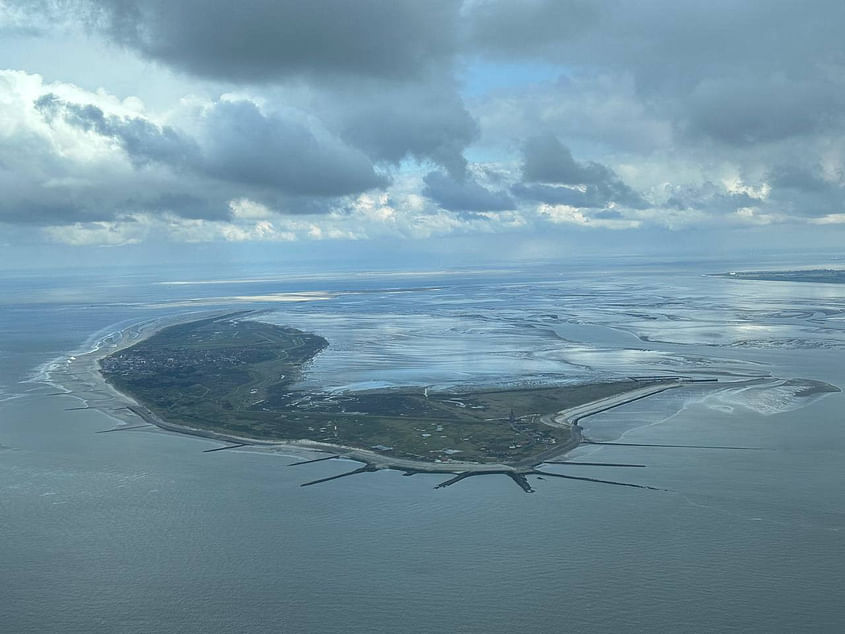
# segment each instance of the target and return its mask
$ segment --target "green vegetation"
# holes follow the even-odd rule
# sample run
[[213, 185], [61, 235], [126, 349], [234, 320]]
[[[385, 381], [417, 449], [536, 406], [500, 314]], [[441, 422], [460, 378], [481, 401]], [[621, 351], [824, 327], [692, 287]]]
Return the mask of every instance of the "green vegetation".
[[520, 461], [569, 441], [569, 430], [544, 425], [540, 416], [644, 385], [630, 381], [577, 386], [427, 394], [422, 388], [386, 389], [352, 393], [305, 392], [293, 388], [305, 364], [329, 344], [323, 338], [295, 329], [243, 320], [236, 314], [172, 326], [131, 347], [103, 359], [100, 369], [109, 382], [139, 400], [157, 415], [170, 422], [251, 438], [288, 440], [305, 439], [379, 451], [390, 456], [422, 460]]
[[822, 283], [845, 284], [845, 270], [841, 269], [813, 269], [811, 270], [779, 271], [737, 272], [723, 273], [715, 276], [747, 280], [780, 281]]

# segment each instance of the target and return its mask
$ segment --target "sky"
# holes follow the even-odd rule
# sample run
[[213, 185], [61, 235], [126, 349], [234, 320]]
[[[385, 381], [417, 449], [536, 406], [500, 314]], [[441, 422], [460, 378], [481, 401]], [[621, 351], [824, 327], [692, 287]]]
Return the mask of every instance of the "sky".
[[841, 251], [845, 238], [845, 37], [845, 4], [840, 1], [710, 0], [706, 2], [543, 0], [313, 0], [168, 1], [0, 0], [0, 268], [261, 258], [292, 262], [377, 263], [388, 268], [434, 261], [458, 265], [609, 254], [720, 254], [792, 249]]

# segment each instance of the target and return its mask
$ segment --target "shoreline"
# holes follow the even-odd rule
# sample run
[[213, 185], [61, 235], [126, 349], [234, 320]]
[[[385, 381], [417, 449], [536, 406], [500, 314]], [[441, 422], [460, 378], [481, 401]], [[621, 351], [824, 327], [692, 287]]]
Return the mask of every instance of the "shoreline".
[[88, 407], [102, 412], [122, 423], [107, 432], [133, 427], [137, 429], [138, 419], [163, 431], [228, 443], [234, 446], [281, 450], [286, 449], [333, 454], [338, 457], [360, 462], [372, 469], [394, 469], [412, 473], [481, 473], [488, 472], [522, 474], [553, 458], [559, 458], [581, 445], [584, 441], [578, 422], [586, 417], [681, 386], [685, 383], [679, 380], [663, 384], [646, 386], [558, 411], [542, 415], [541, 421], [549, 426], [569, 429], [571, 438], [566, 442], [514, 463], [484, 463], [453, 461], [443, 462], [427, 462], [388, 456], [366, 449], [308, 440], [264, 440], [187, 426], [164, 420], [135, 399], [111, 385], [100, 372], [99, 361], [107, 356], [138, 343], [170, 326], [233, 313], [223, 310], [195, 312], [134, 323], [119, 331], [106, 334], [101, 340], [116, 339], [111, 345], [100, 345], [85, 353], [67, 356], [64, 364], [47, 372], [48, 381], [67, 391], [67, 395], [82, 399]]

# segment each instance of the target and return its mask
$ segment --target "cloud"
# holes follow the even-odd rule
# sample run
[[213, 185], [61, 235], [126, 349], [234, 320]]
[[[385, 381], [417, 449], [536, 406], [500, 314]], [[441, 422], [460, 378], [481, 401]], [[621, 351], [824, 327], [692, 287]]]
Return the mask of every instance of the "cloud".
[[209, 174], [230, 181], [267, 187], [284, 194], [319, 196], [338, 196], [355, 193], [386, 185], [386, 179], [375, 172], [371, 163], [365, 155], [326, 133], [320, 138], [300, 122], [277, 116], [266, 116], [250, 101], [221, 101], [210, 108], [203, 119], [203, 138], [201, 142], [205, 154], [200, 167]]
[[132, 218], [119, 221], [99, 221], [84, 223], [75, 223], [68, 226], [52, 226], [44, 228], [44, 234], [50, 241], [77, 246], [121, 246], [140, 243], [149, 236], [148, 227]]
[[713, 214], [721, 214], [732, 213], [742, 208], [748, 208], [757, 206], [765, 202], [765, 195], [761, 193], [755, 196], [747, 191], [731, 191], [720, 185], [708, 182], [695, 186], [676, 186], [668, 188], [669, 197], [662, 206], [665, 208], [679, 210], [693, 209], [706, 211]]
[[717, 0], [704, 4], [656, 0], [646, 3], [622, 2], [599, 4], [582, 0], [481, 0], [469, 4], [466, 13], [470, 34], [469, 47], [481, 48], [492, 55], [507, 55], [508, 59], [537, 58], [573, 66], [612, 69], [624, 68], [635, 73], [642, 88], [651, 90], [670, 85], [691, 87], [702, 77], [716, 77], [737, 71], [756, 75], [763, 69], [778, 69], [787, 74], [815, 69], [807, 68], [808, 59], [820, 64], [836, 61], [845, 9], [838, 0], [818, 0], [810, 12], [801, 0], [784, 0], [774, 3], [737, 3], [731, 0]]
[[301, 113], [291, 110], [281, 113], [264, 113], [250, 100], [223, 99], [181, 112], [183, 128], [156, 119], [132, 100], [120, 101], [104, 93], [91, 93], [67, 84], [45, 84], [39, 76], [0, 71], [0, 113], [8, 124], [0, 127], [0, 183], [8, 193], [0, 202], [0, 217], [6, 221], [44, 224], [107, 221], [127, 213], [166, 212], [189, 218], [226, 219], [231, 213], [230, 200], [249, 197], [289, 213], [327, 213], [339, 198], [388, 185], [388, 180], [374, 169], [371, 159]]
[[335, 122], [344, 140], [367, 153], [374, 160], [397, 164], [407, 157], [431, 161], [443, 167], [452, 175], [459, 178], [463, 176], [466, 166], [463, 149], [478, 137], [478, 126], [467, 110], [457, 91], [454, 81], [448, 77], [432, 76], [421, 82], [390, 85], [380, 81], [363, 81], [356, 84], [352, 94], [341, 88], [336, 99], [330, 100], [324, 110], [327, 119]]
[[615, 212], [600, 212], [592, 213], [567, 205], [553, 205], [543, 204], [538, 209], [538, 214], [553, 224], [573, 225], [591, 228], [599, 228], [619, 230], [626, 229], [634, 229], [641, 226], [641, 221], [634, 219], [625, 219], [622, 215]]
[[147, 241], [184, 243], [291, 242], [318, 242], [328, 240], [352, 241], [386, 239], [423, 239], [455, 233], [473, 234], [480, 232], [490, 233], [523, 228], [526, 220], [517, 212], [480, 213], [468, 215], [430, 207], [420, 198], [397, 193], [394, 198], [387, 194], [362, 194], [327, 213], [316, 215], [285, 215], [277, 213], [254, 200], [241, 199], [230, 202], [231, 216], [225, 219], [187, 218], [169, 213], [131, 213], [106, 221], [81, 221], [62, 226], [47, 226], [43, 231], [49, 241], [77, 246], [93, 245], [117, 246]]
[[406, 158], [435, 162], [455, 176], [462, 176], [466, 163], [461, 152], [478, 136], [478, 127], [465, 108], [452, 73], [459, 44], [459, 3], [449, 0], [394, 0], [386, 3], [379, 0], [304, 2], [296, 0], [247, 0], [237, 3], [208, 3], [201, 0], [153, 0], [142, 3], [114, 0], [77, 3], [97, 32], [147, 58], [196, 77], [242, 84], [278, 86], [304, 82], [313, 101], [310, 105], [346, 142], [376, 161], [396, 165]]
[[692, 210], [705, 213], [708, 218], [719, 219], [732, 214], [741, 220], [758, 222], [809, 221], [827, 216], [834, 217], [845, 209], [842, 200], [845, 193], [845, 184], [841, 174], [825, 175], [819, 166], [789, 165], [781, 164], [764, 173], [757, 184], [753, 186], [737, 182], [706, 182], [695, 185], [674, 185], [665, 187], [665, 196], [661, 204], [661, 208], [681, 211]]
[[816, 219], [809, 221], [814, 224], [825, 225], [836, 225], [845, 224], [845, 213], [840, 213], [836, 214], [828, 214]]
[[833, 183], [825, 179], [816, 165], [814, 169], [809, 167], [790, 165], [777, 165], [769, 173], [769, 181], [775, 189], [784, 190], [794, 190], [808, 193], [829, 191], [833, 187], [841, 186], [841, 183]]
[[783, 223], [831, 231], [841, 226], [845, 165], [845, 52], [841, 34], [845, 4], [820, 0], [810, 9], [796, 0], [763, 3], [591, 2], [587, 0], [344, 1], [247, 0], [237, 3], [106, 0], [0, 1], [0, 58], [25, 71], [0, 73], [0, 222], [51, 227], [50, 240], [116, 244], [167, 239], [190, 241], [249, 241], [410, 238], [466, 233], [571, 231], [575, 228], [681, 231], [694, 225], [716, 230]]
[[[131, 170], [122, 151], [116, 151], [111, 141], [69, 125], [60, 117], [48, 121], [36, 105], [38, 99], [52, 92], [75, 95], [77, 91], [71, 86], [56, 84], [49, 88], [44, 86], [40, 77], [21, 72], [0, 71], [0, 192], [0, 220], [17, 223], [56, 224], [87, 220], [107, 220], [114, 215], [114, 204], [119, 197], [133, 194], [133, 186], [123, 180]], [[119, 189], [129, 185], [122, 194]], [[121, 108], [119, 102], [110, 105]], [[106, 100], [93, 95], [94, 99]]]
[[768, 182], [771, 188], [770, 204], [785, 212], [795, 216], [816, 217], [836, 217], [845, 211], [845, 176], [841, 172], [825, 175], [818, 165], [780, 165], [773, 168], [768, 175]]
[[[658, 0], [653, 2], [600, 4], [576, 1], [538, 0], [481, 0], [468, 6], [467, 15], [471, 37], [466, 45], [494, 57], [557, 64], [575, 83], [560, 84], [558, 92], [563, 101], [570, 101], [586, 77], [604, 76], [618, 82], [623, 90], [630, 83], [635, 90], [636, 108], [643, 108], [649, 119], [663, 119], [677, 131], [693, 135], [689, 142], [714, 141], [735, 146], [748, 146], [817, 133], [832, 126], [842, 129], [845, 118], [841, 25], [845, 19], [845, 4], [834, 0], [819, 0], [809, 11], [805, 3], [793, 0], [762, 4], [718, 0], [704, 4]], [[574, 114], [577, 119], [590, 115], [582, 110]]]
[[511, 189], [511, 193], [518, 198], [556, 205], [565, 205], [578, 208], [604, 208], [611, 204], [618, 204], [629, 207], [638, 208], [646, 206], [640, 197], [622, 183], [618, 188], [613, 184], [591, 185], [580, 188], [573, 187], [516, 183]]
[[425, 176], [423, 194], [436, 202], [440, 207], [452, 211], [474, 212], [493, 211], [500, 211], [514, 208], [514, 203], [508, 194], [502, 191], [492, 191], [484, 187], [469, 177], [461, 181], [455, 179], [441, 172], [434, 171]]
[[732, 145], [752, 145], [816, 133], [842, 123], [842, 109], [845, 104], [845, 95], [842, 84], [802, 78], [788, 78], [779, 72], [767, 77], [755, 77], [750, 82], [748, 77], [740, 76], [703, 79], [691, 92], [686, 103], [686, 119], [681, 121], [688, 132], [701, 135]]
[[35, 100], [35, 107], [50, 122], [57, 116], [62, 116], [66, 124], [118, 141], [134, 165], [142, 166], [150, 162], [165, 163], [175, 170], [190, 169], [213, 177], [237, 183], [263, 186], [284, 194], [297, 195], [336, 196], [358, 192], [386, 184], [385, 178], [377, 175], [367, 157], [327, 134], [320, 139], [301, 122], [277, 116], [264, 115], [252, 101], [218, 101], [204, 111], [200, 120], [201, 132], [197, 140], [169, 126], [159, 126], [143, 118], [106, 115], [98, 106], [64, 102], [51, 92]]
[[522, 172], [524, 183], [517, 183], [510, 190], [516, 197], [556, 205], [563, 205], [580, 208], [603, 208], [613, 203], [631, 208], [643, 208], [648, 206], [641, 196], [627, 185], [609, 168], [602, 164], [594, 162], [582, 163], [575, 161], [570, 151], [553, 135], [531, 137], [524, 145]]
[[468, 44], [471, 48], [484, 51], [495, 56], [532, 55], [542, 56], [558, 47], [561, 41], [568, 41], [578, 37], [585, 30], [598, 24], [602, 11], [600, 4], [583, 0], [556, 0], [552, 1], [538, 0], [483, 0], [469, 4]]
[[143, 118], [111, 115], [106, 115], [103, 110], [95, 105], [66, 102], [53, 93], [47, 93], [37, 98], [34, 102], [35, 109], [43, 115], [49, 124], [57, 117], [62, 117], [67, 124], [77, 127], [86, 132], [93, 132], [101, 136], [110, 138], [120, 144], [132, 162], [139, 167], [153, 161], [177, 166], [189, 165], [198, 161], [198, 148], [195, 142], [170, 126], [159, 126]]
[[459, 4], [448, 0], [392, 0], [388, 2], [377, 0], [302, 2], [295, 0], [245, 0], [235, 3], [225, 2], [209, 3], [203, 0], [150, 0], [140, 3], [123, 0], [79, 3], [94, 25], [115, 42], [135, 50], [142, 55], [198, 76], [238, 83], [259, 82], [301, 75], [319, 78], [345, 76], [405, 78], [419, 74], [449, 57], [456, 46], [456, 24]]
[[555, 136], [549, 135], [531, 137], [525, 144], [524, 148], [523, 179], [529, 182], [547, 182], [573, 185], [578, 184], [598, 184], [606, 181], [612, 177], [612, 172], [603, 165], [594, 162], [586, 163], [578, 163], [574, 160], [570, 151]]

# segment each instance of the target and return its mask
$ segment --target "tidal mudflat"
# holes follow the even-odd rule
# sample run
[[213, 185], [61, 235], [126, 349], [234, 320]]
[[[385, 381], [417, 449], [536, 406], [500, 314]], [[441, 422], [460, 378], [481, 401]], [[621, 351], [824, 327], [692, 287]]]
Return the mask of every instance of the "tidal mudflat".
[[[532, 490], [523, 476], [543, 474], [536, 469], [548, 462], [556, 462], [578, 446], [597, 442], [583, 435], [579, 420], [676, 387], [686, 394], [718, 394], [722, 409], [744, 404], [769, 412], [793, 410], [838, 388], [819, 380], [774, 377], [758, 366], [733, 359], [682, 356], [655, 349], [633, 348], [623, 331], [565, 318], [549, 310], [528, 321], [505, 310], [505, 319], [498, 319], [494, 310], [438, 315], [434, 328], [400, 316], [388, 324], [393, 336], [350, 344], [340, 318], [332, 311], [309, 310], [308, 317], [318, 326], [326, 326], [340, 346], [314, 333], [271, 323], [285, 314], [278, 311], [232, 311], [207, 315], [175, 314], [151, 323], [133, 325], [104, 339], [94, 352], [65, 362], [86, 368], [89, 390], [111, 393], [106, 410], [124, 419], [123, 430], [152, 426], [228, 442], [221, 449], [248, 447], [309, 449], [327, 453], [328, 458], [351, 458], [365, 464], [351, 474], [382, 468], [400, 469], [407, 474], [425, 472], [466, 474], [499, 473], [520, 476], [517, 481], [527, 492]], [[484, 372], [457, 371], [439, 350], [463, 348], [471, 359], [496, 359], [489, 346], [509, 345], [509, 355], [531, 360], [527, 368], [546, 367], [544, 374], [500, 371], [494, 378]], [[330, 372], [354, 376], [357, 368], [348, 359], [362, 357], [393, 381], [356, 381], [338, 386], [313, 366], [333, 347], [347, 354], [332, 357]], [[624, 347], [598, 348], [566, 340], [561, 334], [597, 335]], [[434, 308], [458, 304], [438, 286], [409, 289], [430, 296]], [[644, 324], [636, 337], [656, 349], [653, 324]], [[621, 356], [628, 363], [609, 372], [600, 366]], [[360, 293], [334, 292], [340, 306]], [[355, 313], [348, 315], [348, 329], [359, 334]], [[416, 362], [417, 377], [406, 375], [408, 358]], [[439, 320], [453, 325], [444, 333], [436, 326]], [[384, 315], [377, 312], [377, 331], [384, 327]], [[311, 464], [327, 456], [300, 460], [298, 464]], [[70, 364], [56, 368], [71, 378]], [[407, 361], [390, 368], [398, 354]], [[451, 383], [441, 376], [451, 367]], [[410, 324], [415, 336], [402, 332]], [[98, 385], [104, 375], [110, 385]], [[627, 315], [642, 319], [644, 312]]]

